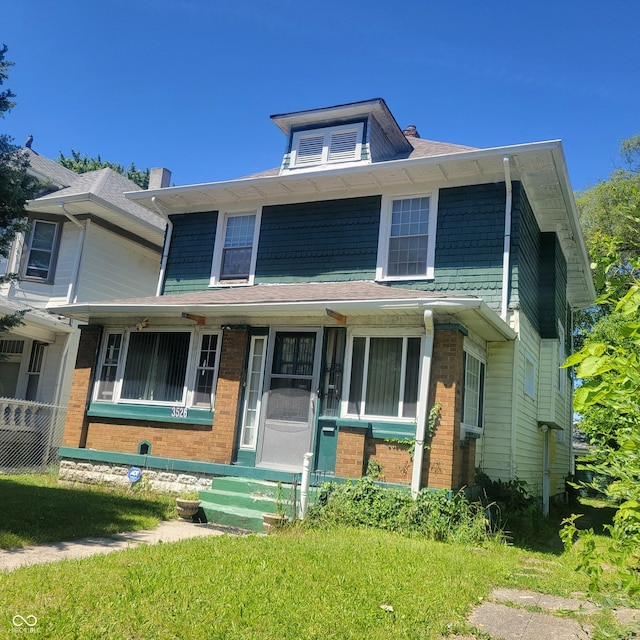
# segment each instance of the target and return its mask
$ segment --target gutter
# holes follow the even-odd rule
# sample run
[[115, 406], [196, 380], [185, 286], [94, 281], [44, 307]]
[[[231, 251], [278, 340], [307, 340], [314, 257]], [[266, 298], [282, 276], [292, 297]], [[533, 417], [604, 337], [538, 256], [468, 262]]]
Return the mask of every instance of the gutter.
[[504, 237], [503, 260], [502, 292], [501, 303], [501, 317], [503, 321], [507, 322], [510, 275], [510, 255], [511, 233], [512, 211], [512, 187], [509, 155], [503, 156], [503, 162], [505, 177], [506, 194], [505, 211], [505, 224]]
[[157, 212], [167, 224], [166, 229], [160, 268], [157, 287], [156, 290], [156, 297], [161, 296], [163, 287], [167, 261], [173, 230], [173, 224], [162, 205], [158, 201], [156, 195], [151, 198], [152, 204]]
[[421, 390], [417, 410], [417, 420], [411, 486], [411, 492], [414, 500], [420, 489], [424, 451], [424, 443], [427, 421], [432, 357], [433, 351], [434, 333], [433, 310], [425, 309], [423, 318], [425, 330], [425, 339], [421, 365], [419, 389]]

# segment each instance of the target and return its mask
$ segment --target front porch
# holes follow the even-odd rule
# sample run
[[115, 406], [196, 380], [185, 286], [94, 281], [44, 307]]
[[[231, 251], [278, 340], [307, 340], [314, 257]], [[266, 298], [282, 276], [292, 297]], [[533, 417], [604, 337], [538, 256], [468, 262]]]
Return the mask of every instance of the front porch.
[[59, 447], [62, 439], [66, 414], [66, 408], [55, 405], [9, 398], [0, 398], [0, 473], [18, 473], [28, 471], [41, 471], [57, 460]]

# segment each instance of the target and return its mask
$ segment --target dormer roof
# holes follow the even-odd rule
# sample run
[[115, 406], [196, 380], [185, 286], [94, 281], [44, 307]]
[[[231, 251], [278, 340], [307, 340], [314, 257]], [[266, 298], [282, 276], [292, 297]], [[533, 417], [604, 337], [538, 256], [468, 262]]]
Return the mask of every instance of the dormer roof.
[[412, 148], [382, 97], [369, 100], [289, 113], [272, 115], [271, 120], [289, 137], [293, 131], [300, 130], [325, 127], [360, 120], [364, 121], [370, 118], [374, 118], [393, 147], [397, 154], [410, 153]]

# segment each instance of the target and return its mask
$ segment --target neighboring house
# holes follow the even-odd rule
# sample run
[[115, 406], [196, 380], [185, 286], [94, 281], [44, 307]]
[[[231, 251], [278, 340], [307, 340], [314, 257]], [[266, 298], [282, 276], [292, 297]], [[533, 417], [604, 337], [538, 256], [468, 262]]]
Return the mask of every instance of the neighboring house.
[[[473, 483], [476, 466], [493, 478], [526, 480], [531, 491], [546, 498], [562, 491], [571, 465], [571, 379], [560, 366], [570, 347], [572, 310], [592, 303], [594, 291], [560, 141], [482, 149], [422, 140], [413, 126], [403, 132], [381, 98], [346, 105], [271, 116], [286, 137], [286, 151], [279, 169], [235, 180], [127, 193], [131, 203], [165, 213], [169, 220], [161, 278], [162, 296], [60, 306], [55, 310], [90, 324], [83, 328], [62, 453], [78, 479], [110, 464], [113, 478], [132, 464], [156, 471], [160, 480], [182, 473], [204, 478], [225, 474], [284, 480], [300, 470], [305, 452], [313, 453], [313, 469], [329, 477], [362, 477], [369, 460], [380, 462], [386, 482], [456, 490]], [[417, 441], [413, 458], [401, 441]]]
[[134, 183], [108, 168], [79, 175], [29, 149], [23, 149], [30, 162], [29, 171], [43, 182], [43, 192], [25, 206], [30, 226], [30, 231], [15, 238], [9, 257], [0, 264], [2, 273], [16, 273], [20, 279], [0, 286], [0, 313], [9, 314], [20, 310], [25, 311], [24, 324], [3, 335], [0, 341], [0, 409], [0, 468], [19, 466], [29, 459], [48, 456], [36, 454], [44, 437], [42, 432], [52, 426], [53, 414], [59, 415], [67, 404], [80, 333], [77, 324], [48, 311], [49, 306], [77, 302], [85, 302], [134, 295], [152, 295], [156, 288], [165, 224], [161, 216], [125, 198], [123, 192], [139, 189]]

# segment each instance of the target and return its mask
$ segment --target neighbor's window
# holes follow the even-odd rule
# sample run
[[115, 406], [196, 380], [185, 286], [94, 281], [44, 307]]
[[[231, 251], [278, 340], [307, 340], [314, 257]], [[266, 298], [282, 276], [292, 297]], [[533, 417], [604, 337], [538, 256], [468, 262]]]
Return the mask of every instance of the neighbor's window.
[[363, 123], [355, 123], [346, 125], [294, 132], [292, 137], [291, 168], [297, 168], [330, 163], [361, 161], [363, 135], [364, 127]]
[[[188, 368], [193, 333], [184, 331], [178, 332], [131, 331], [127, 332], [110, 332], [105, 337], [95, 395], [95, 400], [113, 402], [133, 402], [165, 404], [190, 404], [194, 406], [211, 406], [217, 371], [218, 334], [203, 334], [195, 343], [198, 350], [193, 356], [192, 365]], [[186, 393], [192, 391], [190, 403]]]
[[436, 214], [437, 208], [437, 193], [423, 196], [390, 199], [383, 199], [382, 221], [377, 275], [377, 279], [424, 279], [433, 277]]
[[421, 345], [421, 337], [369, 337], [353, 337], [352, 344], [351, 364], [347, 413], [352, 415], [406, 418], [415, 418], [417, 414], [417, 406]]
[[524, 365], [525, 369], [524, 386], [524, 390], [526, 394], [532, 398], [535, 398], [535, 364], [533, 358], [527, 353], [525, 353]]
[[254, 272], [259, 227], [260, 223], [260, 213], [253, 212], [221, 215], [219, 220], [214, 251], [211, 285], [222, 284], [250, 283]]
[[483, 426], [485, 364], [480, 359], [465, 351], [464, 354], [464, 369], [463, 406], [462, 423], [466, 432], [477, 433], [481, 433]]
[[31, 224], [31, 229], [26, 247], [26, 255], [24, 263], [24, 276], [30, 278], [35, 278], [41, 280], [51, 281], [53, 276], [53, 270], [56, 245], [58, 237], [58, 223], [39, 220], [34, 220]]

